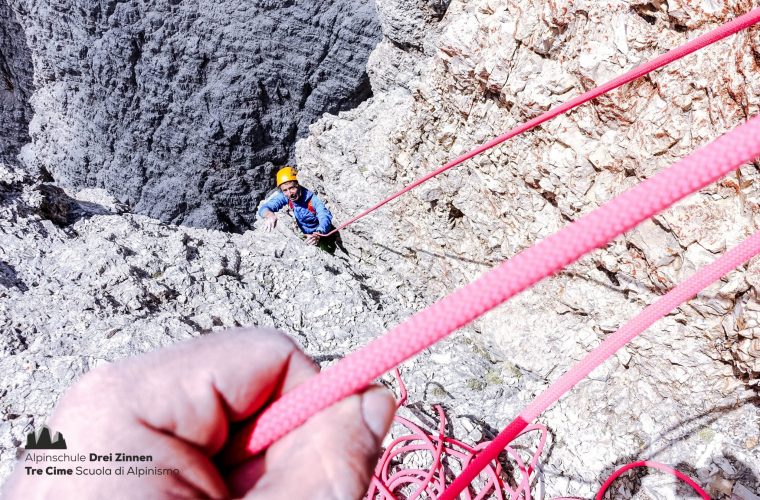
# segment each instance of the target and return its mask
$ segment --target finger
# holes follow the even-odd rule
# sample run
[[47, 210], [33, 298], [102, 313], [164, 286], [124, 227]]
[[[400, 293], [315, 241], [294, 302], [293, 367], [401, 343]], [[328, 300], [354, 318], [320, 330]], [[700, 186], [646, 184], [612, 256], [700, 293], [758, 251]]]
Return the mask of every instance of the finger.
[[391, 424], [396, 407], [394, 398], [386, 388], [373, 386], [361, 394], [350, 397], [328, 408], [314, 416], [302, 426], [275, 443], [262, 455], [238, 468], [227, 477], [228, 486], [234, 495], [246, 495], [246, 498], [261, 500], [285, 498], [360, 498], [366, 491], [379, 454], [380, 445]]
[[265, 329], [240, 329], [210, 335], [172, 346], [110, 367], [111, 390], [108, 395], [112, 406], [118, 407], [120, 412], [128, 411], [133, 418], [158, 431], [168, 433], [202, 449], [209, 456], [218, 452], [226, 441], [228, 433], [228, 421], [240, 421], [250, 416], [266, 402], [280, 386], [301, 380], [317, 372], [316, 366], [295, 345], [287, 336], [278, 331]]
[[[146, 392], [139, 409], [141, 418], [155, 428], [170, 432], [205, 449], [208, 454], [216, 454], [227, 439], [227, 419], [234, 422], [246, 419], [263, 406], [278, 391], [302, 381], [318, 372], [317, 366], [297, 348], [290, 338], [278, 331], [266, 329], [243, 329], [211, 336], [178, 346], [171, 359], [163, 357], [143, 358], [141, 364], [132, 368], [135, 373], [145, 373], [145, 379], [160, 378], [160, 382], [151, 384], [151, 392]], [[173, 401], [162, 399], [162, 404], [155, 404], [156, 399], [164, 398], [174, 388], [184, 388], [185, 392]]]

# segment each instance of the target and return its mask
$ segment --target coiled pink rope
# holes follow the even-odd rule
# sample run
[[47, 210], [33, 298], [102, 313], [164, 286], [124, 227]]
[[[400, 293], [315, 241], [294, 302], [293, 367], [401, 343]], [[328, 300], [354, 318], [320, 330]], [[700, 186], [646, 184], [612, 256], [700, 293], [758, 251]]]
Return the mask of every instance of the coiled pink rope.
[[559, 115], [640, 77], [711, 44], [746, 28], [760, 21], [760, 8], [756, 8], [751, 11], [656, 58], [631, 70], [620, 76], [604, 84], [582, 94], [514, 128], [422, 177], [390, 196], [355, 216], [324, 236], [329, 236], [337, 232], [434, 177], [491, 148], [509, 139], [535, 127]]
[[530, 286], [576, 260], [586, 253], [607, 243], [615, 237], [688, 195], [707, 185], [748, 161], [760, 156], [760, 116], [754, 118], [649, 179], [634, 187], [537, 244], [521, 252], [471, 283], [447, 296], [403, 322], [385, 334], [284, 395], [243, 430], [242, 435], [232, 446], [229, 457], [230, 461], [240, 461], [259, 452], [324, 408], [370, 385], [374, 379]]
[[[394, 417], [396, 422], [409, 429], [412, 433], [396, 437], [388, 447], [378, 463], [365, 499], [370, 500], [380, 497], [384, 500], [395, 500], [399, 498], [414, 500], [424, 494], [424, 498], [437, 499], [446, 487], [449, 470], [443, 459], [448, 463], [455, 459], [463, 469], [489, 442], [471, 446], [444, 435], [446, 420], [442, 408], [436, 404], [434, 407], [440, 416], [438, 435], [431, 435], [412, 422], [402, 417]], [[504, 483], [501, 478], [503, 472], [499, 463], [490, 463], [483, 471], [486, 477], [485, 481], [478, 486], [474, 497], [466, 489], [463, 493], [465, 500], [480, 500], [486, 498], [502, 500], [506, 498], [513, 500], [520, 499], [531, 500], [531, 486], [530, 482], [548, 435], [547, 427], [539, 424], [527, 426], [520, 435], [535, 431], [539, 433], [539, 441], [534, 452], [526, 464], [522, 457], [508, 445], [505, 450], [507, 454], [515, 463], [519, 476], [515, 479], [516, 485], [513, 487]], [[426, 452], [431, 456], [429, 465], [418, 469], [403, 468], [399, 466], [394, 469], [392, 462], [402, 463], [406, 454]], [[404, 494], [404, 487], [416, 487], [410, 495]]]
[[[439, 417], [438, 435], [431, 434], [409, 420], [398, 415], [393, 418], [396, 423], [408, 429], [410, 433], [396, 437], [389, 445], [376, 465], [375, 472], [365, 499], [372, 500], [379, 497], [384, 500], [394, 500], [402, 496], [408, 500], [415, 500], [424, 494], [428, 498], [437, 498], [445, 490], [448, 478], [452, 475], [449, 467], [452, 460], [459, 463], [459, 470], [463, 470], [476, 455], [490, 443], [486, 442], [471, 446], [445, 435], [446, 417], [440, 405], [433, 405]], [[521, 434], [535, 432], [540, 433], [534, 451], [526, 464], [518, 452], [509, 446], [505, 448], [508, 457], [515, 461], [517, 477], [512, 476], [515, 486], [506, 485], [502, 480], [503, 470], [498, 462], [490, 462], [481, 472], [486, 478], [478, 484], [474, 499], [493, 498], [501, 500], [531, 499], [531, 478], [546, 442], [548, 429], [539, 423], [525, 427]], [[421, 453], [429, 454], [430, 458], [425, 467], [413, 469], [402, 465], [414, 453], [419, 462]], [[399, 386], [400, 396], [396, 406], [403, 406], [407, 397], [406, 388], [399, 372], [396, 368], [393, 373]], [[474, 500], [469, 491], [464, 490], [464, 500]]]
[[[524, 408], [519, 414], [470, 464], [441, 496], [439, 500], [453, 500], [479, 473], [485, 467], [534, 419], [591, 372], [626, 344], [668, 313], [697, 294], [706, 287], [760, 252], [760, 230], [749, 238], [708, 265], [650, 305], [599, 345]], [[603, 491], [609, 485], [605, 484]]]
[[709, 496], [705, 491], [700, 488], [698, 484], [689, 477], [681, 472], [666, 465], [651, 461], [638, 461], [626, 465], [614, 472], [604, 483], [596, 497], [596, 500], [602, 500], [605, 492], [614, 480], [623, 473], [631, 469], [639, 467], [651, 467], [668, 473], [675, 476], [688, 484], [700, 495], [703, 500], [710, 500]]
[[[445, 415], [440, 405], [433, 405], [439, 416], [438, 435], [433, 435], [407, 419], [398, 415], [394, 416], [394, 421], [410, 430], [412, 434], [407, 434], [396, 437], [385, 450], [375, 469], [365, 500], [395, 500], [399, 498], [415, 500], [423, 494], [432, 499], [440, 500], [446, 488], [447, 479], [452, 475], [449, 466], [452, 460], [459, 462], [460, 470], [466, 469], [480, 451], [488, 448], [493, 441], [482, 442], [473, 447], [445, 435], [446, 421]], [[548, 431], [543, 424], [531, 424], [519, 431], [519, 436], [535, 431], [539, 431], [539, 438], [527, 464], [517, 452], [507, 444], [504, 448], [508, 458], [514, 461], [516, 465], [512, 479], [515, 486], [506, 485], [502, 479], [504, 471], [494, 456], [481, 471], [475, 470], [475, 477], [481, 477], [481, 482], [461, 480], [466, 488], [460, 492], [466, 500], [473, 500], [471, 490], [475, 495], [474, 500], [493, 498], [497, 500], [532, 500], [531, 483], [541, 454], [546, 443]], [[687, 483], [705, 500], [709, 500], [709, 495], [692, 479], [674, 468], [652, 461], [637, 461], [619, 468], [603, 483], [596, 496], [596, 500], [601, 500], [609, 487], [620, 475], [633, 468], [646, 466], [655, 468], [670, 474]], [[730, 267], [730, 261], [736, 262], [745, 256], [737, 256], [741, 251], [734, 250], [709, 267], [699, 271], [695, 276], [707, 277]], [[393, 372], [399, 386], [400, 396], [396, 407], [402, 407], [407, 399], [407, 390], [397, 367]], [[420, 468], [411, 468], [405, 463], [414, 453], [419, 464], [421, 453], [430, 453], [430, 462]], [[679, 286], [683, 294], [673, 293], [684, 299], [687, 290], [705, 283], [695, 283], [693, 278]], [[760, 253], [760, 244], [745, 242], [753, 253]], [[578, 497], [557, 497], [553, 500], [579, 500]], [[663, 308], [651, 313], [664, 315], [667, 311]], [[586, 374], [579, 374], [573, 382], [579, 382]], [[446, 495], [455, 496], [453, 490], [449, 490]], [[616, 335], [629, 326], [631, 322], [616, 333]], [[645, 324], [640, 322], [639, 327], [645, 328]], [[552, 385], [557, 387], [559, 380]]]

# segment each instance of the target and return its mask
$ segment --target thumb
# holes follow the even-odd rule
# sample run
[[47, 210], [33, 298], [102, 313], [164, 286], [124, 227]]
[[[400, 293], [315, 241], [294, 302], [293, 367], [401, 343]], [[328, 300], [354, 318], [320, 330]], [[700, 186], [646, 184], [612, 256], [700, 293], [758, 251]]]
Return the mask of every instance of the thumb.
[[388, 390], [380, 386], [372, 386], [363, 393], [349, 397], [314, 416], [302, 426], [271, 446], [265, 453], [237, 469], [227, 480], [233, 494], [242, 495], [248, 492], [246, 498], [259, 500], [285, 498], [360, 499], [366, 492], [379, 455], [381, 443], [391, 424], [396, 407], [394, 398]]

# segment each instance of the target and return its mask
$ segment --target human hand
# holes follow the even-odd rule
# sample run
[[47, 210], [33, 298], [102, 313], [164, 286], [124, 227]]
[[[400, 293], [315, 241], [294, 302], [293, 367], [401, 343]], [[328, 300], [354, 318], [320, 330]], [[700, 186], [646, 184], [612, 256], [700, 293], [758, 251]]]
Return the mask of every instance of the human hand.
[[306, 236], [306, 244], [309, 245], [316, 245], [321, 237], [320, 234], [316, 233], [312, 233]]
[[[134, 476], [124, 475], [94, 476], [28, 476], [23, 457], [5, 486], [3, 499], [128, 497], [133, 498], [228, 498], [232, 495], [253, 499], [310, 498], [359, 498], [366, 492], [382, 440], [391, 422], [396, 407], [392, 396], [385, 388], [373, 387], [329, 407], [249, 461], [229, 469], [218, 467], [213, 460], [229, 440], [230, 423], [247, 419], [276, 398], [318, 373], [318, 368], [283, 333], [262, 329], [243, 329], [209, 335], [117, 363], [96, 368], [82, 378], [62, 398], [49, 421], [49, 428], [62, 433], [69, 447], [65, 453], [151, 455], [153, 461], [140, 463], [86, 462], [52, 462], [56, 468], [136, 466], [179, 469], [179, 474]], [[43, 469], [52, 463], [39, 464]]]
[[264, 229], [268, 232], [272, 231], [276, 225], [277, 219], [277, 217], [273, 214], [265, 216], [263, 224]]

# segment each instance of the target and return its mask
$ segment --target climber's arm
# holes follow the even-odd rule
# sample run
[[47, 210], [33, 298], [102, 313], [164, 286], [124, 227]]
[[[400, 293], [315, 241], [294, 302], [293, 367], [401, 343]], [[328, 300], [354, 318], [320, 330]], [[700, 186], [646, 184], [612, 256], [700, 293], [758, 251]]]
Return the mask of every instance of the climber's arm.
[[274, 217], [274, 213], [278, 211], [286, 205], [287, 205], [287, 199], [282, 193], [278, 191], [277, 193], [264, 201], [258, 211], [259, 217], [263, 218], [270, 217]]

